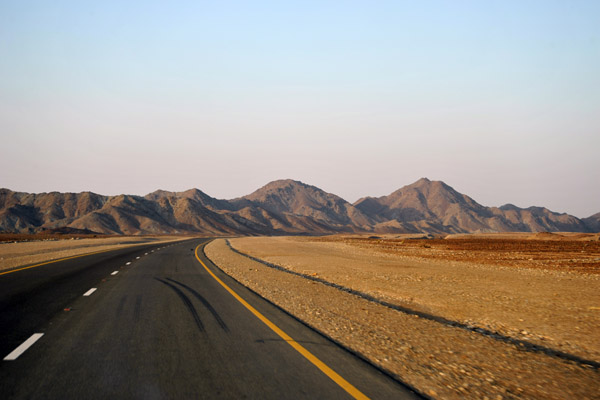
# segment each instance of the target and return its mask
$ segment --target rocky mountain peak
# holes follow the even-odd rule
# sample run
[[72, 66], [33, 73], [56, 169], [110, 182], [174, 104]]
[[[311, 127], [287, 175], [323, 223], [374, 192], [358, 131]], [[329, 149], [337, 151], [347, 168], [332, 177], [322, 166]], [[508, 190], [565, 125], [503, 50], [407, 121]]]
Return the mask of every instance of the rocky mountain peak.
[[362, 198], [352, 205], [340, 197], [316, 187], [293, 179], [275, 180], [246, 196], [231, 200], [218, 200], [197, 189], [191, 189], [183, 192], [155, 191], [145, 196], [122, 195], [109, 197], [87, 192], [77, 194], [56, 192], [36, 194], [14, 192], [7, 189], [0, 189], [0, 232], [34, 232], [49, 229], [73, 228], [102, 233], [145, 234], [181, 232], [216, 234], [314, 234], [344, 232], [404, 233], [408, 232], [447, 233], [515, 231], [572, 231], [583, 232], [600, 230], [600, 213], [582, 220], [570, 215], [555, 213], [543, 207], [532, 207], [525, 209], [509, 204], [499, 207], [485, 207], [443, 182], [422, 178], [412, 184], [403, 187], [386, 196]]

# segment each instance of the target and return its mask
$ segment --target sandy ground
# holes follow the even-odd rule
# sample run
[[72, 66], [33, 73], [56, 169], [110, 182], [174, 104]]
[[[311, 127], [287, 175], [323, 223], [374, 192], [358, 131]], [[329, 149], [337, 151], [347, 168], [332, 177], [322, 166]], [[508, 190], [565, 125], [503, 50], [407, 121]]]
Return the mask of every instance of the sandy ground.
[[[594, 241], [580, 241], [585, 250], [567, 243], [552, 247], [544, 240], [533, 240], [523, 247], [518, 244], [496, 243], [487, 238], [485, 243], [469, 241], [405, 241], [398, 239], [375, 239], [343, 237], [313, 238], [279, 238], [232, 238], [231, 246], [245, 253], [291, 270], [359, 291], [386, 302], [500, 333], [509, 337], [572, 354], [589, 360], [600, 361], [600, 276], [593, 271], [593, 260], [600, 255]], [[401, 312], [304, 278], [276, 270], [232, 252], [221, 239], [207, 246], [206, 254], [229, 274], [322, 332], [361, 354], [423, 392], [437, 398], [536, 398], [541, 399], [600, 398], [600, 376], [598, 370], [549, 355], [529, 351], [475, 332], [448, 326]], [[575, 266], [580, 260], [586, 268], [575, 268], [562, 262], [546, 263], [552, 252], [568, 253]]]
[[[404, 243], [396, 248], [386, 241], [338, 238], [309, 239], [297, 238], [247, 238], [231, 240], [232, 245], [238, 250], [292, 270], [308, 274], [315, 273], [326, 280], [360, 291], [389, 302], [532, 341], [600, 361], [600, 276], [564, 270], [527, 268], [520, 261], [516, 267], [511, 265], [519, 253], [503, 249], [487, 252], [488, 258], [480, 256], [475, 260], [452, 260], [452, 254], [458, 250], [436, 251], [435, 241], [429, 241]], [[534, 259], [535, 246], [544, 244], [535, 242], [528, 245], [525, 260]], [[496, 265], [496, 256], [510, 260], [506, 266]], [[465, 250], [463, 257], [474, 257], [475, 252]], [[461, 246], [474, 245], [462, 241]], [[536, 266], [535, 259], [527, 264]], [[431, 248], [420, 247], [423, 243]]]
[[163, 243], [185, 239], [184, 237], [175, 237], [171, 236], [157, 237], [151, 237], [127, 236], [121, 237], [78, 239], [54, 240], [23, 242], [0, 243], [0, 270], [8, 269], [82, 254], [126, 247], [146, 243]]

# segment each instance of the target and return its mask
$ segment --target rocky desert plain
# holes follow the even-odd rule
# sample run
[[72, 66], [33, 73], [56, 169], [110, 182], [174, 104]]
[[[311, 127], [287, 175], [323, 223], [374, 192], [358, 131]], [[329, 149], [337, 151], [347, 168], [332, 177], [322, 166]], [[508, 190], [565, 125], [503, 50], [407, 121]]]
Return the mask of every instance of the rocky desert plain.
[[0, 270], [146, 242], [169, 241], [195, 237], [214, 238], [205, 248], [205, 255], [224, 272], [307, 325], [430, 399], [600, 399], [600, 213], [581, 219], [541, 207], [520, 208], [510, 204], [499, 207], [486, 207], [442, 182], [424, 178], [383, 197], [366, 197], [352, 204], [320, 189], [294, 180], [274, 181], [246, 196], [231, 200], [217, 200], [196, 189], [183, 192], [156, 191], [145, 196], [103, 196], [88, 192], [29, 194], [0, 189]]

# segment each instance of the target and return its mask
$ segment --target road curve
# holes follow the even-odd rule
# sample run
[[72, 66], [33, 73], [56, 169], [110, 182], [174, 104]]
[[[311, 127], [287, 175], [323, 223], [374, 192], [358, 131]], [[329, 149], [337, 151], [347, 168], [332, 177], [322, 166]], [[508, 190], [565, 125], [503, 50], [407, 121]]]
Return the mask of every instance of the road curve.
[[204, 257], [200, 245], [207, 241], [198, 239], [169, 245], [155, 245], [91, 255], [0, 276], [0, 373], [0, 398], [151, 398], [258, 398], [262, 399], [309, 398], [331, 399], [346, 398], [408, 399], [420, 397], [409, 389], [310, 329], [226, 276]]

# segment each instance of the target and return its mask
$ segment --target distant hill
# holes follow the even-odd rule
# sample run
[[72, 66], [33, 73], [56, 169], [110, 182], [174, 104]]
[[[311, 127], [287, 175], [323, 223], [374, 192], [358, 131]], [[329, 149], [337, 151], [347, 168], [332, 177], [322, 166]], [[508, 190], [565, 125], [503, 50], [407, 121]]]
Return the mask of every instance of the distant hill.
[[499, 208], [482, 206], [471, 198], [458, 192], [443, 182], [423, 179], [402, 188], [387, 196], [376, 198], [369, 197], [358, 200], [354, 206], [379, 223], [374, 228], [384, 229], [392, 220], [395, 225], [403, 227], [408, 232], [466, 233], [471, 232], [502, 232], [517, 231], [528, 232], [551, 231], [564, 231], [585, 232], [590, 229], [583, 221], [571, 215], [554, 213], [544, 208], [536, 207], [522, 209], [512, 205], [506, 205]]
[[594, 232], [600, 232], [600, 212], [582, 220], [584, 221], [584, 222], [588, 228], [589, 231]]
[[181, 193], [158, 190], [143, 197], [130, 195], [104, 196], [89, 192], [77, 193], [48, 193], [34, 194], [15, 192], [8, 189], [0, 189], [0, 232], [29, 233], [45, 231], [67, 232], [71, 231], [124, 234], [200, 233], [215, 235], [240, 234], [244, 235], [279, 234], [322, 234], [343, 232], [410, 233], [421, 232], [443, 234], [452, 233], [525, 231], [533, 232], [548, 231], [600, 232], [600, 213], [582, 220], [570, 215], [556, 213], [541, 207], [519, 208], [513, 205], [498, 207], [485, 207], [441, 181], [433, 181], [423, 178], [386, 196], [363, 198], [352, 204], [337, 196], [310, 185], [295, 180], [280, 180], [272, 182], [250, 194], [233, 200], [218, 200], [195, 188]]

